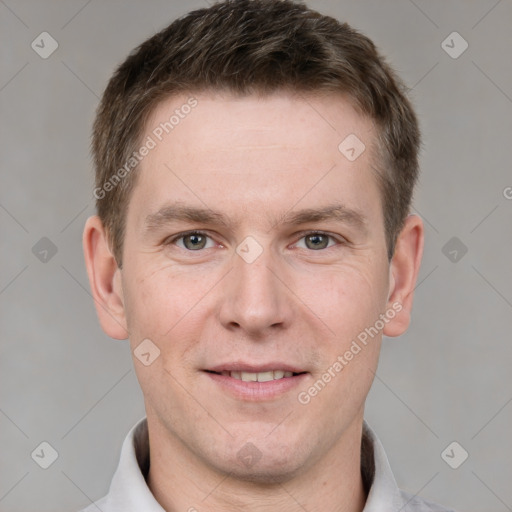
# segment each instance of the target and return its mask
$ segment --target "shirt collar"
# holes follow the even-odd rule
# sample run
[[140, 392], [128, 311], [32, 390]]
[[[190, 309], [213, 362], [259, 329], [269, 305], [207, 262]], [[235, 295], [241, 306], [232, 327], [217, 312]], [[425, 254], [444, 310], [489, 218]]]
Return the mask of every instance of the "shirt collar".
[[106, 498], [106, 506], [101, 509], [107, 512], [137, 512], [142, 510], [146, 512], [166, 512], [156, 500], [148, 487], [145, 479], [149, 466], [149, 439], [147, 423], [147, 418], [142, 418], [129, 432], [123, 444], [119, 464], [112, 480], [109, 492]]
[[364, 420], [363, 427], [361, 462], [361, 470], [363, 475], [369, 475], [368, 481], [370, 482], [369, 491], [363, 512], [378, 512], [399, 511], [403, 509], [404, 505], [402, 494], [399, 489], [395, 480], [384, 449], [380, 441], [369, 425]]
[[[133, 512], [143, 510], [147, 512], [166, 512], [156, 500], [147, 485], [145, 479], [149, 466], [149, 442], [147, 421], [144, 417], [129, 432], [123, 444], [119, 465], [111, 484], [109, 492], [102, 505], [102, 509], [106, 512]], [[363, 512], [389, 512], [402, 510], [404, 506], [404, 501], [396, 483], [383, 447], [376, 435], [365, 421], [363, 427], [361, 462], [361, 471], [369, 491]]]

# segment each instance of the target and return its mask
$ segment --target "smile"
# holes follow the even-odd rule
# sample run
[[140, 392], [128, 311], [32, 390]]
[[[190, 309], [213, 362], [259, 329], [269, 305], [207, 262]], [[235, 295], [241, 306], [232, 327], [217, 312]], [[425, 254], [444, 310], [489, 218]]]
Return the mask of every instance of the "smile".
[[294, 372], [288, 369], [265, 370], [253, 372], [237, 370], [231, 370], [219, 369], [219, 371], [205, 370], [203, 372], [222, 392], [230, 395], [238, 400], [253, 402], [274, 400], [295, 389], [299, 386], [304, 386], [303, 380], [310, 374], [307, 372]]
[[269, 370], [271, 371], [257, 372], [233, 371], [211, 372], [216, 374], [230, 377], [234, 379], [241, 380], [245, 382], [266, 382], [274, 380], [278, 380], [291, 377], [294, 375], [300, 374], [289, 371], [281, 370]]

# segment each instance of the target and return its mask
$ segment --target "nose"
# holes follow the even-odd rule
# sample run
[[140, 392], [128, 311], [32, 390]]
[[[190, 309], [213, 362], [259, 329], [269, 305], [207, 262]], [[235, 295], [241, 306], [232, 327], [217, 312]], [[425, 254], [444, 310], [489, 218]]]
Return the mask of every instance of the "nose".
[[223, 326], [230, 330], [241, 330], [253, 337], [261, 337], [274, 332], [278, 329], [283, 329], [290, 325], [293, 311], [291, 298], [279, 269], [281, 268], [277, 259], [272, 257], [270, 248], [265, 248], [255, 260], [245, 258], [242, 252], [234, 254], [233, 268], [226, 277], [226, 281], [223, 287], [223, 295], [220, 310], [220, 320]]

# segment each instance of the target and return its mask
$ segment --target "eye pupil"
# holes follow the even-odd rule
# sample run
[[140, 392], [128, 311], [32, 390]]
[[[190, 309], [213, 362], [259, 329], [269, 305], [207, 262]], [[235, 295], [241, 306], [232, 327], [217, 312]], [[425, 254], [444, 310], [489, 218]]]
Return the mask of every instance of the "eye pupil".
[[327, 247], [328, 243], [328, 237], [324, 235], [318, 234], [312, 234], [314, 235], [310, 235], [306, 236], [306, 246], [311, 249], [322, 249]]
[[206, 237], [199, 234], [191, 234], [183, 237], [183, 242], [186, 248], [192, 250], [196, 250], [204, 248], [206, 244]]

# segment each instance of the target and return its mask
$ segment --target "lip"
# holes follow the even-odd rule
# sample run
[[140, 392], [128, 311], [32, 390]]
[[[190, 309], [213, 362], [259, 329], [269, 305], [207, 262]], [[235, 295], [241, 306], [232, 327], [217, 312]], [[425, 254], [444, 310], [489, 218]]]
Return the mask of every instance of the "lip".
[[205, 369], [212, 372], [233, 371], [239, 371], [255, 373], [277, 370], [289, 371], [295, 373], [302, 373], [307, 370], [281, 362], [270, 362], [263, 364], [255, 364], [238, 361], [240, 362], [228, 362]]
[[[202, 373], [208, 378], [217, 386], [238, 400], [254, 402], [275, 400], [283, 395], [300, 386], [304, 379], [308, 377], [309, 373], [303, 373], [289, 377], [284, 377], [281, 379], [262, 382], [257, 382], [253, 381], [247, 382], [233, 378], [229, 376], [203, 371]], [[229, 370], [223, 366], [226, 371], [247, 371], [254, 372], [267, 371], [270, 369], [280, 369], [287, 371], [295, 371], [291, 369], [287, 370], [285, 368], [290, 368], [289, 365], [274, 366], [269, 369], [268, 365], [256, 367], [264, 369], [248, 369], [237, 370], [237, 368], [248, 368], [247, 366], [233, 365], [234, 369]]]

